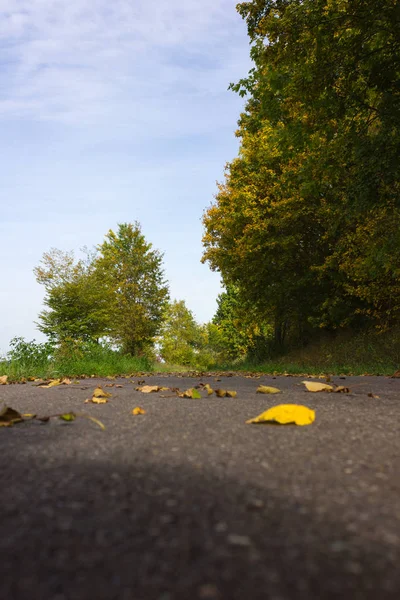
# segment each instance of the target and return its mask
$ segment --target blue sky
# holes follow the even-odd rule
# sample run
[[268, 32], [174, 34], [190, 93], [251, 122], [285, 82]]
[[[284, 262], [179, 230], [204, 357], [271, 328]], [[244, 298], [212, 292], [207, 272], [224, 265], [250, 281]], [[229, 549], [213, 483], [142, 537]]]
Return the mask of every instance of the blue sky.
[[140, 221], [145, 237], [164, 254], [164, 266], [172, 298], [184, 299], [200, 323], [212, 318], [220, 289], [219, 276], [201, 263], [202, 212], [212, 203], [217, 181], [223, 179], [224, 164], [238, 154], [238, 140], [233, 136], [244, 100], [227, 90], [229, 83], [245, 76], [251, 66], [246, 26], [235, 10], [235, 0], [51, 0], [0, 0], [0, 257], [2, 284], [0, 291], [0, 352], [5, 351], [12, 336], [43, 340], [34, 323], [42, 307], [44, 292], [31, 271], [51, 247], [74, 251], [101, 243], [109, 229], [115, 229], [118, 223]]

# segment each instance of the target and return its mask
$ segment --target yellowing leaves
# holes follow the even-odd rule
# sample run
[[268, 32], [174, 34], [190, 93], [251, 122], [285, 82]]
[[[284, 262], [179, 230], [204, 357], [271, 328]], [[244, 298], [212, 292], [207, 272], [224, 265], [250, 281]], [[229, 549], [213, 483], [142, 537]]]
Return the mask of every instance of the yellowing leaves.
[[257, 389], [257, 393], [267, 394], [271, 394], [282, 393], [280, 392], [282, 391], [277, 388], [269, 386], [260, 385]]
[[315, 382], [303, 381], [302, 383], [304, 384], [307, 390], [307, 391], [312, 392], [333, 391], [333, 386], [326, 384]]
[[143, 393], [151, 393], [160, 391], [161, 387], [154, 385], [155, 386], [145, 385], [144, 386], [135, 388], [137, 391], [141, 391]]
[[304, 406], [293, 404], [283, 404], [272, 407], [256, 417], [247, 421], [248, 424], [279, 424], [284, 425], [293, 424], [303, 426], [313, 423], [315, 419], [315, 411]]
[[195, 388], [189, 388], [189, 389], [179, 395], [179, 397], [184, 398], [201, 399], [201, 393]]
[[133, 415], [141, 415], [146, 414], [146, 411], [142, 408], [138, 406], [131, 411]]
[[305, 386], [308, 392], [327, 392], [344, 393], [348, 393], [350, 392], [349, 388], [342, 386], [336, 386], [336, 387], [326, 384], [316, 382], [308, 381], [304, 381], [302, 382]]
[[102, 388], [98, 387], [97, 386], [94, 391], [91, 399], [87, 399], [84, 403], [89, 403], [90, 402], [96, 404], [104, 404], [108, 402], [108, 398], [112, 397], [113, 396], [109, 393], [105, 392]]

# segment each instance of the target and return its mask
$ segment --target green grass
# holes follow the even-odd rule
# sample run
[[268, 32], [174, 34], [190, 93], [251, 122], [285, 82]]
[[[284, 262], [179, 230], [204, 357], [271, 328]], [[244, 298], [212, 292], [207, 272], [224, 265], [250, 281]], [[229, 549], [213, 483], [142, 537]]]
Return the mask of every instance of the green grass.
[[228, 364], [215, 365], [215, 368], [222, 370], [245, 371], [255, 371], [263, 373], [280, 374], [303, 374], [318, 375], [322, 374], [365, 375], [391, 375], [400, 368], [400, 329], [380, 334], [374, 331], [366, 331], [358, 333], [342, 332], [336, 335], [322, 334], [313, 342], [302, 348], [296, 348], [278, 357], [258, 362], [241, 361]]
[[9, 381], [17, 381], [31, 377], [44, 378], [78, 377], [94, 375], [100, 377], [116, 375], [126, 375], [153, 370], [153, 363], [145, 357], [132, 357], [100, 346], [96, 349], [91, 348], [89, 352], [79, 352], [47, 358], [38, 356], [22, 356], [0, 361], [0, 375], [8, 375]]

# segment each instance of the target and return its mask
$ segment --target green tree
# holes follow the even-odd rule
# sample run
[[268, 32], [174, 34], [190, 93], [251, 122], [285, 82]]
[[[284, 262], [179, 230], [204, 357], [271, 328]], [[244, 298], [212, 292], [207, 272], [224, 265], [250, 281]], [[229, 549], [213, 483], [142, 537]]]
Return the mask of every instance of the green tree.
[[44, 286], [46, 291], [44, 303], [48, 308], [39, 314], [38, 329], [56, 342], [62, 342], [68, 339], [87, 341], [97, 341], [109, 333], [109, 305], [111, 298], [106, 296], [104, 289], [97, 276], [95, 265], [95, 255], [87, 252], [86, 259], [75, 261], [73, 252], [64, 252], [54, 248], [44, 254], [40, 264], [34, 271], [38, 282]]
[[196, 322], [192, 312], [187, 307], [183, 300], [179, 301], [175, 300], [168, 305], [165, 314], [165, 319], [162, 326], [158, 340], [161, 357], [167, 362], [180, 365], [189, 366], [193, 366], [196, 362], [197, 355], [202, 345], [202, 334], [200, 326]]
[[255, 65], [247, 77], [231, 87], [249, 100], [239, 122], [240, 155], [227, 166], [225, 182], [219, 186], [216, 201], [205, 213], [204, 257], [214, 269], [221, 271], [225, 284], [236, 284], [259, 312], [274, 323], [276, 342], [283, 341], [288, 332], [304, 338], [312, 326], [335, 327], [373, 321], [384, 327], [399, 318], [400, 304], [399, 174], [400, 134], [400, 8], [394, 0], [366, 0], [360, 3], [349, 0], [252, 0], [238, 5], [238, 12], [246, 19], [252, 47], [251, 54]]
[[98, 280], [103, 282], [106, 297], [111, 300], [108, 308], [109, 316], [109, 335], [125, 352], [133, 355], [143, 352], [146, 347], [153, 344], [153, 339], [158, 333], [163, 320], [164, 311], [168, 301], [169, 293], [162, 266], [162, 254], [153, 248], [151, 243], [147, 242], [138, 222], [133, 224], [127, 223], [119, 224], [117, 232], [109, 231], [104, 242], [98, 246], [98, 255], [95, 261], [95, 269]]

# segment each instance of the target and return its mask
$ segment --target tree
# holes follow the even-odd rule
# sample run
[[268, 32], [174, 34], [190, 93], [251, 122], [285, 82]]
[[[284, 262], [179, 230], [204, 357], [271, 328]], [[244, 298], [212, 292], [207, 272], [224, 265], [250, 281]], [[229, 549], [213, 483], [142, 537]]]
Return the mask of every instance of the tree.
[[98, 279], [103, 282], [106, 296], [112, 299], [108, 309], [110, 318], [109, 327], [109, 335], [125, 352], [133, 355], [142, 352], [146, 346], [153, 343], [153, 339], [157, 334], [161, 325], [169, 294], [162, 267], [162, 255], [158, 250], [154, 250], [151, 243], [146, 242], [139, 223], [125, 223], [119, 225], [117, 232], [109, 231], [104, 242], [98, 246], [98, 256], [95, 262], [95, 268]]
[[162, 326], [158, 340], [161, 357], [166, 361], [173, 364], [188, 366], [194, 365], [196, 361], [196, 356], [202, 345], [202, 335], [201, 328], [196, 322], [192, 312], [187, 307], [183, 300], [179, 301], [175, 300], [168, 305], [165, 314], [165, 319]]
[[109, 333], [109, 305], [111, 298], [106, 296], [104, 289], [99, 280], [95, 266], [95, 255], [86, 252], [86, 260], [75, 261], [73, 252], [64, 252], [54, 248], [44, 254], [40, 265], [34, 271], [38, 282], [46, 288], [44, 303], [48, 308], [39, 314], [38, 329], [57, 342], [68, 340], [97, 341]]
[[46, 287], [46, 295], [44, 301], [49, 310], [42, 311], [39, 316], [39, 329], [57, 342], [68, 340], [96, 341], [105, 336], [127, 353], [136, 354], [152, 343], [162, 321], [165, 306], [168, 299], [168, 287], [164, 280], [162, 268], [162, 255], [146, 241], [138, 223], [119, 225], [116, 233], [109, 231], [104, 242], [93, 252], [87, 252], [85, 260], [75, 260], [72, 252], [64, 252], [54, 249], [44, 254], [40, 265], [35, 270], [37, 281]]
[[204, 260], [221, 273], [226, 284], [236, 284], [260, 313], [274, 322], [276, 342], [283, 341], [288, 332], [304, 338], [312, 326], [335, 327], [373, 322], [384, 328], [400, 316], [400, 239], [399, 164], [400, 146], [400, 9], [394, 0], [366, 0], [362, 2], [347, 0], [252, 0], [238, 5], [238, 11], [247, 22], [255, 66], [247, 77], [231, 88], [248, 98], [237, 133], [241, 140], [239, 157], [227, 165], [225, 183], [219, 186], [216, 201], [205, 213]]

